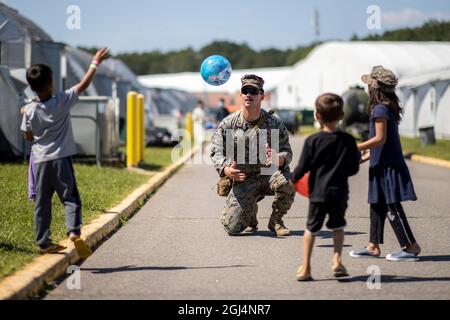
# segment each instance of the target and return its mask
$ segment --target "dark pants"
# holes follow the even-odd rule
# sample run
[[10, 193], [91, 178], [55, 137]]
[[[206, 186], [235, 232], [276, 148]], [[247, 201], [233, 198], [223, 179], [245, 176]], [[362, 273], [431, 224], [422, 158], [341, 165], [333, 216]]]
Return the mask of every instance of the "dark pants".
[[53, 160], [36, 164], [36, 192], [35, 215], [36, 241], [40, 247], [47, 247], [51, 242], [51, 233], [50, 229], [52, 216], [52, 198], [56, 190], [56, 192], [65, 208], [65, 217], [68, 233], [73, 232], [79, 235], [82, 223], [81, 200], [77, 187], [71, 158], [67, 157], [61, 159]]
[[314, 235], [318, 234], [322, 227], [324, 223], [327, 214], [328, 215], [327, 228], [333, 231], [344, 230], [346, 226], [345, 214], [347, 207], [347, 200], [330, 203], [316, 203], [310, 202], [309, 207], [308, 217], [307, 224], [307, 230], [311, 232]]
[[407, 246], [416, 242], [410, 227], [405, 213], [401, 204], [402, 203], [387, 204], [379, 203], [370, 205], [370, 242], [374, 244], [383, 244], [384, 240], [384, 227], [386, 216], [388, 218], [395, 234], [402, 248]]

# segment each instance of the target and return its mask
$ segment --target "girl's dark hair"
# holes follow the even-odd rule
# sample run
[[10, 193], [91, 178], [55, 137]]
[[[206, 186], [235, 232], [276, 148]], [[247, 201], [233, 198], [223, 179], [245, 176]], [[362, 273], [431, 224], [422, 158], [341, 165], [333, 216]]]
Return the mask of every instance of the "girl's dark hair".
[[26, 74], [26, 78], [28, 83], [33, 91], [37, 92], [45, 90], [52, 84], [52, 71], [50, 67], [44, 64], [37, 64], [32, 66], [27, 70]]
[[397, 96], [395, 92], [384, 92], [379, 88], [375, 88], [369, 85], [369, 93], [368, 112], [370, 116], [374, 108], [377, 104], [382, 104], [389, 108], [394, 115], [396, 122], [400, 124], [402, 113], [403, 115], [403, 110], [400, 106], [400, 100], [398, 96]]

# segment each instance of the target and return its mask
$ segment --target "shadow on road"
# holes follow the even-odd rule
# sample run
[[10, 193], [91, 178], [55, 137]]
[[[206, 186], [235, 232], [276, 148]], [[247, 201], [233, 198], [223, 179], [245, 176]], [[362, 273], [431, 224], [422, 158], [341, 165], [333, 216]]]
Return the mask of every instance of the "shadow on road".
[[[333, 232], [331, 231], [320, 231], [318, 235], [318, 237], [325, 239], [332, 238], [333, 238]], [[368, 234], [365, 232], [360, 232], [350, 231], [346, 231], [345, 234], [345, 236], [350, 236], [357, 235]]]
[[[240, 236], [247, 237], [251, 236], [256, 237], [254, 236], [262, 237], [266, 237], [278, 239], [283, 239], [287, 237], [276, 237], [272, 231], [266, 231], [268, 230], [264, 231], [258, 231], [251, 233], [242, 233], [238, 235]], [[294, 236], [301, 236], [303, 235], [303, 231], [291, 231], [291, 235]]]
[[[441, 281], [450, 281], [450, 277], [414, 277], [398, 275], [381, 275], [380, 283], [399, 283], [418, 282]], [[342, 283], [355, 282], [367, 282], [369, 277], [366, 275], [362, 276], [359, 276], [342, 279], [337, 280]]]
[[449, 262], [450, 260], [450, 255], [438, 255], [434, 256], [418, 256], [420, 257], [420, 261], [423, 262], [429, 261], [434, 262]]
[[194, 267], [172, 266], [165, 267], [159, 266], [145, 266], [139, 267], [135, 265], [126, 266], [114, 268], [81, 268], [82, 271], [90, 271], [95, 274], [104, 274], [120, 272], [141, 271], [173, 271], [177, 270], [200, 269], [213, 269], [232, 268], [251, 267], [254, 265], [242, 265], [220, 266], [216, 266]]
[[[274, 233], [271, 231], [266, 230], [264, 231], [257, 231], [253, 233], [243, 233], [238, 236], [253, 236], [268, 237], [275, 238]], [[318, 238], [325, 239], [332, 239], [333, 237], [333, 232], [331, 231], [320, 231], [317, 236]], [[301, 230], [299, 231], [291, 231], [291, 236], [303, 236], [305, 231]], [[366, 234], [365, 232], [355, 232], [349, 231], [351, 232], [345, 232], [345, 235], [348, 236]], [[282, 239], [285, 237], [281, 237], [278, 239]]]
[[[334, 248], [334, 245], [333, 244], [329, 244], [327, 245], [317, 245], [317, 247], [326, 248]], [[350, 245], [343, 245], [343, 247], [353, 247]]]

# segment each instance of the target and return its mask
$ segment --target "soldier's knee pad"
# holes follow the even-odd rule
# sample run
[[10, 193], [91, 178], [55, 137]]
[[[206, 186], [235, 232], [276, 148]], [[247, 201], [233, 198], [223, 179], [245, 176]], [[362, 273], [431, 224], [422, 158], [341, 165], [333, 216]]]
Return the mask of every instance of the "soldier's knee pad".
[[226, 232], [231, 236], [240, 234], [247, 226], [248, 222], [246, 218], [245, 220], [244, 217], [240, 216], [234, 216], [236, 217], [231, 217], [228, 221], [227, 225], [224, 225]]
[[235, 232], [232, 230], [228, 230], [230, 229], [225, 228], [225, 230], [229, 236], [237, 236], [241, 233], [239, 232]]
[[235, 225], [231, 227], [231, 229], [229, 225], [224, 225], [224, 229], [226, 233], [230, 236], [235, 236], [239, 235], [242, 231], [239, 228], [238, 229], [236, 224], [233, 224]]

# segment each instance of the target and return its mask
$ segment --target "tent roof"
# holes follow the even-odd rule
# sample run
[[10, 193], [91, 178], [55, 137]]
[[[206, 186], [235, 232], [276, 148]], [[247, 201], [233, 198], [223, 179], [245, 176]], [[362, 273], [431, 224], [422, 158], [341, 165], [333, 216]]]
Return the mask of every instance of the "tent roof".
[[221, 86], [212, 86], [207, 84], [202, 78], [199, 72], [190, 72], [167, 74], [148, 75], [138, 77], [139, 81], [145, 86], [150, 87], [177, 89], [189, 92], [225, 93], [225, 92], [233, 94], [239, 91], [241, 82], [240, 80], [245, 74], [252, 73], [259, 75], [265, 80], [265, 91], [271, 91], [292, 71], [291, 67], [281, 67], [277, 68], [245, 69], [233, 70], [230, 78], [228, 82]]
[[134, 90], [141, 90], [143, 85], [139, 82], [137, 77], [131, 69], [124, 63], [120, 60], [110, 58], [103, 63], [112, 70], [120, 79], [120, 80], [128, 82], [133, 86]]
[[[361, 66], [373, 66], [375, 63], [380, 64], [390, 69], [400, 77], [412, 72], [416, 72], [420, 70], [427, 70], [435, 68], [440, 68], [444, 65], [450, 65], [450, 42], [414, 42], [374, 41], [355, 41], [347, 42], [332, 41], [323, 44], [314, 49], [307, 58], [301, 61], [294, 66], [294, 71], [306, 63], [311, 64], [319, 68], [326, 61], [328, 65], [331, 62], [348, 61], [348, 57], [351, 57], [350, 61], [357, 67]], [[370, 69], [366, 71], [369, 73]]]
[[399, 83], [399, 88], [405, 87], [409, 87], [411, 88], [418, 87], [431, 82], [444, 81], [450, 81], [450, 66], [445, 68], [441, 69], [430, 70], [426, 72], [422, 72], [417, 74], [410, 75], [402, 79]]
[[[84, 70], [88, 69], [92, 61], [92, 55], [82, 50], [73, 47], [67, 46], [66, 46], [65, 50], [67, 55], [67, 59], [70, 60], [76, 61], [76, 63], [80, 64]], [[113, 77], [114, 73], [110, 66], [109, 66], [105, 63], [104, 63], [98, 68], [97, 72], [98, 74]]]
[[0, 40], [5, 41], [19, 41], [23, 40], [26, 36], [30, 37], [32, 41], [52, 41], [52, 38], [41, 28], [33, 22], [27, 18], [23, 16], [16, 10], [0, 2]]
[[277, 87], [278, 104], [291, 108], [313, 108], [316, 97], [323, 92], [334, 92], [340, 95], [351, 86], [358, 84], [362, 86], [361, 76], [370, 72], [373, 66], [380, 65], [392, 70], [401, 80], [405, 77], [415, 73], [420, 73], [432, 69], [441, 69], [450, 66], [450, 42], [395, 42], [373, 41], [340, 42], [332, 41], [323, 44], [314, 49], [309, 55], [294, 66], [291, 74]]
[[[98, 69], [98, 74], [99, 74], [114, 78], [122, 81], [129, 82], [132, 86], [134, 90], [141, 90], [143, 85], [138, 81], [136, 76], [122, 61], [115, 59], [108, 59], [102, 63]], [[69, 63], [75, 63], [81, 66], [81, 73], [77, 76], [82, 77], [86, 69], [88, 68], [92, 61], [92, 55], [80, 49], [74, 48], [66, 45], [67, 60], [68, 58]]]

